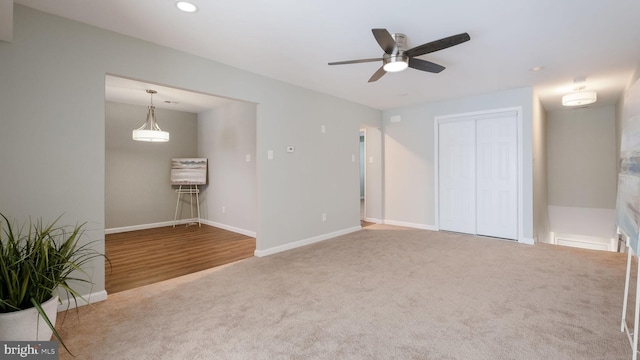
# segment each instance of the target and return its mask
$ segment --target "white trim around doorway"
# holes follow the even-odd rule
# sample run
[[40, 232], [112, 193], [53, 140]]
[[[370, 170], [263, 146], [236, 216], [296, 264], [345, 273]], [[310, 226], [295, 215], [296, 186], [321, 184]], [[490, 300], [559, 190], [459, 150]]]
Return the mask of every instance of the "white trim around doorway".
[[533, 244], [534, 242], [532, 238], [526, 238], [523, 231], [524, 219], [523, 184], [523, 165], [524, 161], [523, 156], [523, 114], [521, 105], [516, 107], [503, 108], [438, 116], [434, 117], [434, 180], [435, 226], [434, 230], [439, 231], [440, 227], [439, 210], [439, 123], [461, 120], [461, 118], [479, 118], [493, 114], [516, 111], [517, 131], [517, 170], [518, 182], [517, 186], [518, 196], [518, 243]]

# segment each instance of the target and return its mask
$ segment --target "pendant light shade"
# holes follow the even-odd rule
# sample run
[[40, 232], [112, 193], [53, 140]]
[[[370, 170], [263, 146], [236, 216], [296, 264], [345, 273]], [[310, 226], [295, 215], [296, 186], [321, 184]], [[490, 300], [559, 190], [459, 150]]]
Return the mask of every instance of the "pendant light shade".
[[155, 112], [155, 106], [153, 106], [153, 94], [158, 92], [154, 90], [147, 90], [145, 91], [151, 95], [151, 103], [148, 108], [148, 111], [145, 123], [139, 128], [132, 131], [132, 136], [133, 140], [137, 141], [160, 142], [165, 142], [169, 141], [169, 133], [161, 130], [156, 121]]

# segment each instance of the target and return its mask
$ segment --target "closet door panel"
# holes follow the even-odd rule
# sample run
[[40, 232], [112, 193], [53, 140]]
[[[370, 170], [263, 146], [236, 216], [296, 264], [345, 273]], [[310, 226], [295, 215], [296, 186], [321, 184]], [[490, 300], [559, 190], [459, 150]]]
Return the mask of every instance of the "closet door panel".
[[476, 124], [477, 130], [477, 204], [477, 234], [510, 239], [517, 239], [517, 137], [516, 116], [477, 120]]
[[472, 234], [476, 234], [476, 175], [475, 158], [476, 146], [475, 121], [457, 121], [439, 124], [439, 217], [440, 229], [450, 231]]

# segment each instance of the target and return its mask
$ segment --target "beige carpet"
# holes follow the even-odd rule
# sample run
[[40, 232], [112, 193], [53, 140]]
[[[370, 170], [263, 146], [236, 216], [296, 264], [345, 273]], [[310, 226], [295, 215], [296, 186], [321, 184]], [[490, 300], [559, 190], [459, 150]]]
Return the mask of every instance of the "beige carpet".
[[[546, 245], [529, 246], [501, 240], [375, 225], [358, 232], [264, 258], [251, 258], [222, 268], [115, 294], [106, 301], [80, 310], [79, 317], [72, 310], [59, 326], [69, 346], [79, 359], [490, 359], [631, 359], [631, 350], [625, 335], [619, 331], [626, 261], [626, 255]], [[63, 350], [60, 359], [71, 358]]]

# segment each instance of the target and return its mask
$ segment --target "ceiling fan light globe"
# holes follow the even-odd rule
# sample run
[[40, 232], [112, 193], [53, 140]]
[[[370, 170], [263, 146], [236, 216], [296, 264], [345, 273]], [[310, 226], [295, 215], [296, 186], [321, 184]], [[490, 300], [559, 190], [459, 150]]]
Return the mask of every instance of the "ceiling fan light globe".
[[396, 61], [394, 62], [390, 62], [385, 64], [384, 66], [384, 70], [388, 72], [399, 72], [404, 70], [408, 67], [408, 63], [403, 61]]
[[405, 70], [408, 66], [409, 58], [402, 51], [398, 54], [386, 55], [383, 58], [383, 69], [387, 72], [399, 72]]

